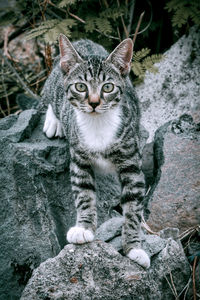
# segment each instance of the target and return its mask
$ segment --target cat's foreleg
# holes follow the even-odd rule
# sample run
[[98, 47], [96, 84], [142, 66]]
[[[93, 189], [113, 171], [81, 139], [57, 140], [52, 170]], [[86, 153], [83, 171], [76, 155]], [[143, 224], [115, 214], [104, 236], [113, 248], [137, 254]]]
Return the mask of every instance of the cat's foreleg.
[[93, 241], [96, 228], [97, 221], [96, 202], [95, 188], [94, 181], [94, 174], [92, 170], [90, 165], [80, 157], [80, 154], [76, 154], [72, 159], [70, 166], [71, 183], [72, 189], [75, 199], [75, 204], [77, 212], [77, 216], [76, 225], [69, 230], [67, 234], [67, 239], [69, 243], [81, 244]]
[[63, 129], [62, 125], [60, 121], [55, 115], [52, 108], [51, 104], [49, 104], [48, 107], [45, 118], [45, 122], [44, 124], [43, 131], [49, 139], [50, 138], [54, 137], [58, 137], [62, 138], [64, 136]]
[[126, 255], [131, 259], [136, 262], [140, 265], [146, 268], [150, 268], [150, 259], [146, 253], [141, 247], [140, 230], [141, 232], [141, 218], [143, 206], [142, 204], [144, 196], [144, 176], [139, 167], [136, 160], [134, 161], [129, 161], [123, 164], [120, 169], [120, 179], [122, 187], [122, 193], [121, 202], [123, 210], [124, 224], [122, 230], [122, 241], [123, 249]]

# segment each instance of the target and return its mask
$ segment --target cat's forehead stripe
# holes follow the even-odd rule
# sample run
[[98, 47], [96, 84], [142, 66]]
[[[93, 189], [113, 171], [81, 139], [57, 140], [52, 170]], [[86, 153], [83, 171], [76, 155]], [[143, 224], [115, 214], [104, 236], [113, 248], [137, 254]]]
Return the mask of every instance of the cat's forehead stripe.
[[98, 79], [102, 82], [106, 81], [113, 80], [110, 76], [110, 74], [106, 74], [106, 72], [103, 67], [102, 62], [102, 60], [95, 60], [94, 58], [90, 60], [89, 59], [87, 69], [84, 74], [84, 80], [87, 81], [87, 82], [92, 80], [93, 79]]

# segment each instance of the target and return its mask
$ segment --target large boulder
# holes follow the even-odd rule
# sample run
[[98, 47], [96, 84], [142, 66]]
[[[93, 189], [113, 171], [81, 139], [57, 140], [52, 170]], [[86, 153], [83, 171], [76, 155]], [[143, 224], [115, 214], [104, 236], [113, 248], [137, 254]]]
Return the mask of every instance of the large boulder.
[[155, 143], [154, 147], [155, 151], [155, 160], [157, 167], [157, 175], [155, 179], [155, 183], [150, 194], [151, 195], [148, 204], [150, 213], [148, 223], [152, 230], [158, 231], [166, 227], [178, 227], [181, 233], [191, 227], [194, 227], [200, 224], [200, 180], [199, 176], [200, 172], [200, 137], [199, 124], [194, 123], [192, 117], [188, 115], [182, 115], [179, 119], [169, 122], [157, 130], [155, 137]]
[[149, 143], [153, 141], [155, 131], [161, 126], [167, 122], [176, 118], [185, 113], [191, 114], [196, 122], [200, 122], [200, 87], [199, 83], [200, 73], [200, 55], [199, 51], [200, 45], [200, 29], [197, 27], [191, 27], [189, 34], [182, 36], [165, 54], [165, 58], [160, 63], [156, 64], [159, 71], [155, 74], [147, 72], [145, 78], [144, 83], [135, 87], [141, 103], [141, 123], [149, 132]]
[[49, 259], [40, 265], [33, 273], [33, 275], [22, 294], [21, 300], [45, 300], [49, 299], [56, 300], [98, 300], [102, 299], [123, 300], [130, 300], [134, 299], [147, 300], [165, 300], [174, 299], [174, 294], [181, 294], [184, 290], [189, 278], [190, 268], [183, 251], [179, 244], [172, 239], [168, 239], [163, 249], [156, 255], [153, 256], [151, 268], [147, 271], [117, 252], [112, 246], [101, 241], [97, 241], [83, 245], [68, 245], [60, 252], [58, 256]]
[[[76, 214], [70, 186], [69, 175], [69, 155], [68, 142], [63, 139], [47, 139], [42, 132], [42, 128], [44, 120], [44, 116], [41, 117], [35, 109], [23, 111], [19, 116], [14, 115], [0, 120], [0, 199], [1, 203], [0, 220], [0, 299], [19, 299], [21, 292], [31, 275], [34, 268], [48, 258], [57, 255], [66, 243], [66, 233], [69, 228], [74, 225]], [[100, 225], [111, 216], [116, 216], [117, 212], [111, 209], [119, 203], [119, 186], [115, 178], [111, 177], [99, 178], [97, 189], [98, 197], [102, 200], [98, 202], [98, 221]], [[109, 180], [110, 184], [106, 184]]]

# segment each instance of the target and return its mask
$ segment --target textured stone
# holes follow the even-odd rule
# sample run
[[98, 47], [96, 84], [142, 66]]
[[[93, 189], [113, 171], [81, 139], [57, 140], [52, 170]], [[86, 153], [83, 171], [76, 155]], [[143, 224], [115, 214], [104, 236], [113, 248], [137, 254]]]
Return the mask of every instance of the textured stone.
[[173, 294], [167, 282], [170, 281], [170, 275], [172, 276], [177, 293], [180, 293], [188, 281], [190, 270], [188, 263], [184, 255], [183, 251], [175, 241], [168, 239], [166, 245], [159, 254], [154, 256], [151, 267], [147, 272], [136, 264], [120, 254], [111, 246], [103, 242], [99, 241], [83, 245], [68, 245], [61, 251], [57, 257], [49, 259], [34, 270], [33, 275], [22, 294], [21, 300], [34, 300], [57, 299], [90, 300], [101, 300], [105, 299], [120, 300], [118, 299], [127, 300], [137, 299], [144, 300], [164, 300], [173, 299]]
[[[10, 299], [14, 300], [19, 298], [21, 292], [35, 267], [48, 258], [57, 255], [66, 243], [66, 233], [69, 228], [75, 224], [75, 210], [74, 203], [71, 192], [69, 174], [69, 154], [67, 141], [63, 139], [47, 139], [42, 132], [44, 118], [39, 116], [36, 110], [33, 109], [22, 112], [19, 116], [10, 116], [0, 121], [0, 199], [1, 203], [0, 218], [0, 300]], [[109, 176], [104, 178], [99, 176], [98, 179], [97, 190], [98, 198], [102, 201], [98, 201], [98, 223], [100, 224], [109, 219], [109, 212], [111, 216], [118, 214], [111, 209], [119, 203], [119, 186], [115, 178]]]
[[110, 219], [102, 224], [101, 225], [97, 230], [96, 233], [96, 239], [99, 239], [103, 241], [109, 241], [115, 237], [119, 235], [121, 235], [122, 226], [124, 221], [123, 217], [114, 217]]
[[165, 58], [159, 63], [155, 65], [159, 68], [159, 72], [155, 74], [148, 72], [147, 73], [143, 84], [135, 87], [141, 103], [141, 123], [149, 133], [149, 137], [148, 142], [152, 142], [156, 130], [165, 123], [180, 116], [185, 113], [191, 114], [194, 118], [196, 122], [200, 122], [200, 87], [199, 83], [200, 73], [200, 55], [199, 51], [200, 45], [200, 29], [194, 27], [190, 29], [189, 34], [182, 37], [165, 53]]
[[175, 121], [168, 123], [158, 130], [155, 137], [155, 151], [158, 168], [156, 183], [154, 187], [149, 209], [151, 212], [148, 221], [149, 226], [155, 231], [161, 230], [166, 227], [177, 227], [182, 232], [190, 227], [200, 224], [200, 181], [199, 177], [200, 171], [200, 134], [198, 126], [193, 121], [191, 116], [185, 115]]
[[146, 186], [148, 187], [154, 183], [154, 168], [155, 170], [154, 161], [154, 143], [152, 142], [153, 143], [148, 143], [144, 146], [142, 154], [142, 170], [145, 176]]
[[[100, 226], [97, 230], [96, 235], [96, 239], [108, 242], [111, 245], [118, 251], [122, 251], [122, 241], [121, 237], [122, 227], [124, 221], [123, 217], [113, 217], [107, 221], [100, 225]], [[150, 235], [144, 234], [142, 230], [141, 233], [142, 239], [142, 247], [148, 254], [151, 257], [158, 253], [165, 247], [166, 243], [166, 239], [164, 239], [156, 235]], [[169, 238], [173, 237], [173, 236], [170, 229], [170, 234], [167, 234], [167, 235], [163, 233], [163, 237]], [[179, 244], [179, 241], [177, 237], [176, 235], [176, 239]], [[175, 230], [178, 231], [178, 229]]]

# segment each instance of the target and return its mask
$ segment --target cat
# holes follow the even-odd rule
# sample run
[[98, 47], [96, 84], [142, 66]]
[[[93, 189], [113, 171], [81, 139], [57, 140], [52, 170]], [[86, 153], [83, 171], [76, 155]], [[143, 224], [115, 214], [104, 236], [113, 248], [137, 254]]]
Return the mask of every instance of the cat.
[[67, 37], [61, 34], [59, 39], [60, 57], [56, 59], [54, 67], [44, 86], [41, 103], [47, 109], [43, 131], [48, 138], [65, 136], [70, 142], [70, 171], [71, 185], [77, 212], [76, 225], [68, 230], [67, 237], [68, 242], [78, 244], [87, 243], [94, 240], [97, 221], [94, 168], [99, 168], [106, 172], [116, 172], [121, 184], [121, 204], [123, 209], [124, 223], [122, 230], [122, 239], [123, 251], [129, 258], [145, 268], [149, 268], [150, 260], [147, 254], [141, 247], [140, 235], [141, 217], [145, 189], [144, 176], [141, 170], [141, 156], [139, 146], [139, 110], [137, 97], [128, 75], [129, 75], [133, 49], [132, 39], [126, 39], [117, 46], [114, 51], [110, 54], [101, 46], [89, 40], [81, 40], [71, 44]]

